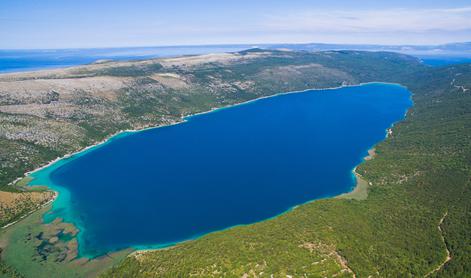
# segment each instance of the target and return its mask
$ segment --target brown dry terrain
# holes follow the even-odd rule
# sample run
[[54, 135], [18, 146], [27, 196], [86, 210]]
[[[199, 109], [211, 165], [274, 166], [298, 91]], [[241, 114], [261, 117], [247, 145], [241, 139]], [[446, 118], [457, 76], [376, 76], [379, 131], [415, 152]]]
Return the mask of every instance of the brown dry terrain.
[[20, 193], [12, 192], [6, 192], [0, 191], [0, 225], [4, 226], [13, 221], [18, 220], [18, 216], [20, 216], [31, 212], [39, 208], [44, 204], [52, 199], [55, 193], [49, 191], [35, 192], [24, 192]]

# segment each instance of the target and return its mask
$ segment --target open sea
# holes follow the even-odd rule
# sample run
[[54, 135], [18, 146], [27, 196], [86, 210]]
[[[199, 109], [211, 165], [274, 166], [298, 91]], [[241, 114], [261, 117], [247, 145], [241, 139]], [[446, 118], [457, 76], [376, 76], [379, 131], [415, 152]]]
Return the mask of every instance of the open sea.
[[419, 56], [423, 63], [432, 66], [437, 67], [441, 67], [451, 65], [456, 65], [460, 64], [471, 63], [471, 55], [453, 56], [428, 55], [430, 56]]
[[45, 217], [46, 222], [61, 217], [79, 227], [79, 255], [91, 257], [127, 247], [142, 248], [166, 246], [236, 225], [258, 222], [281, 214], [300, 204], [317, 199], [334, 196], [352, 190], [356, 182], [352, 170], [366, 157], [368, 149], [384, 139], [392, 124], [403, 119], [407, 110], [412, 106], [411, 95], [407, 89], [398, 85], [373, 83], [357, 86], [280, 95], [189, 117], [181, 124], [117, 135], [105, 143], [57, 162], [32, 174], [32, 185], [48, 185], [61, 193]]
[[[249, 48], [258, 47], [253, 45], [202, 45], [200, 46], [174, 46], [142, 47], [112, 48], [68, 49], [22, 50], [14, 50], [0, 49], [0, 73], [31, 71], [45, 69], [61, 68], [92, 63], [101, 60], [108, 60], [121, 61], [180, 56], [185, 55], [195, 55], [212, 53], [233, 52], [244, 50]], [[424, 64], [435, 66], [444, 66], [452, 64], [471, 63], [471, 56], [468, 54], [444, 55], [421, 55], [417, 54]], [[297, 49], [295, 45], [274, 45], [261, 45], [260, 47], [271, 49], [276, 49], [280, 47], [285, 48]]]
[[207, 46], [182, 46], [140, 47], [118, 48], [74, 49], [26, 50], [0, 50], [0, 73], [31, 71], [45, 69], [61, 68], [92, 63], [101, 60], [112, 60], [117, 61], [136, 60], [163, 57], [172, 57], [177, 56], [239, 51], [251, 47], [247, 45], [217, 45], [213, 46], [209, 45]]

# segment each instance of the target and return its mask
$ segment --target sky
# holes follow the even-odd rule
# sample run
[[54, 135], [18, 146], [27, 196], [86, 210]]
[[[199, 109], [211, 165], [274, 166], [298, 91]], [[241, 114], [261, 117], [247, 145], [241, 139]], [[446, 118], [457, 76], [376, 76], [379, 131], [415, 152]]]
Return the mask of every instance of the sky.
[[85, 0], [75, 1], [53, 0], [0, 0], [0, 49], [31, 49], [115, 47], [176, 45], [235, 44], [288, 43], [309, 43], [390, 44], [441, 44], [445, 43], [471, 41], [471, 0], [425, 1], [411, 0], [377, 1], [361, 0], [354, 1], [338, 0], [323, 1], [311, 0], [241, 0], [237, 1], [225, 0], [131, 0]]

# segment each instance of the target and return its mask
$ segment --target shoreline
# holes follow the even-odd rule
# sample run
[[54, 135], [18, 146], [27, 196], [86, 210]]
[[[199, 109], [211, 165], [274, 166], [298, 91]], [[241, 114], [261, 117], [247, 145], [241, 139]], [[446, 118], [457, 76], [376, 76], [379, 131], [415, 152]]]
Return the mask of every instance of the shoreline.
[[393, 133], [393, 129], [396, 123], [400, 122], [406, 119], [409, 109], [405, 113], [403, 119], [399, 121], [392, 123], [391, 126], [385, 129], [385, 135], [384, 139], [380, 141], [373, 146], [367, 151], [368, 153], [362, 160], [358, 165], [353, 168], [352, 173], [356, 180], [355, 187], [351, 191], [343, 193], [333, 197], [339, 199], [347, 199], [363, 200], [367, 199], [368, 195], [368, 187], [372, 185], [372, 183], [368, 181], [360, 174], [357, 171], [358, 166], [365, 162], [369, 161], [375, 158], [377, 154], [376, 151], [376, 145], [388, 139]]
[[[243, 105], [269, 98], [293, 94], [304, 93], [311, 91], [325, 91], [334, 90], [351, 87], [358, 87], [373, 84], [385, 84], [398, 86], [407, 88], [399, 84], [383, 82], [365, 82], [367, 83], [349, 84], [343, 84], [339, 86], [333, 87], [314, 89], [309, 89], [285, 92], [264, 96], [238, 103], [218, 107], [210, 108], [209, 110], [180, 116], [179, 120], [169, 121], [168, 123], [151, 126], [145, 126], [135, 129], [120, 130], [114, 133], [100, 141], [76, 151], [66, 154], [51, 161], [44, 165], [25, 173], [23, 177], [18, 178], [9, 184], [15, 184], [26, 177], [30, 177], [34, 179], [31, 175], [52, 165], [62, 160], [65, 160], [83, 154], [88, 151], [102, 146], [110, 142], [120, 136], [128, 136], [134, 133], [146, 131], [152, 129], [176, 125], [184, 123], [193, 117], [200, 115], [216, 112], [219, 110], [231, 108], [236, 106]], [[351, 171], [357, 179], [352, 191], [334, 196], [323, 196], [292, 207], [285, 211], [272, 217], [260, 221], [266, 221], [292, 211], [300, 206], [317, 200], [329, 198], [338, 198], [345, 195], [349, 195], [359, 190], [361, 181], [364, 181], [356, 171], [356, 167]], [[130, 246], [135, 250], [129, 254], [131, 255], [137, 252], [141, 253], [169, 248], [177, 244], [199, 238], [210, 233], [206, 233], [181, 241], [165, 244], [163, 246], [155, 245], [141, 246], [142, 250], [137, 246]], [[45, 184], [46, 187], [54, 192], [54, 197], [42, 206], [45, 206], [54, 202], [57, 198], [59, 194], [50, 185]], [[25, 215], [19, 219], [5, 226], [8, 227], [15, 224], [37, 210], [37, 209]], [[385, 130], [385, 137], [383, 140], [388, 138], [394, 125], [394, 122], [389, 128]], [[232, 228], [239, 226], [249, 225], [255, 223], [237, 225], [213, 232], [217, 232]], [[363, 163], [367, 159], [365, 158], [359, 164]], [[407, 115], [408, 111], [406, 111], [405, 116]]]
[[[222, 229], [202, 234], [196, 235], [190, 238], [175, 242], [172, 242], [164, 244], [160, 244], [144, 246], [140, 250], [139, 246], [131, 246], [134, 250], [127, 256], [134, 256], [138, 257], [148, 252], [161, 251], [173, 248], [178, 244], [180, 244], [191, 241], [196, 240], [212, 233], [219, 232], [223, 232], [230, 229], [240, 227], [256, 224], [262, 222], [271, 220], [277, 218], [286, 214], [304, 205], [306, 205], [319, 200], [328, 199], [349, 199], [364, 200], [356, 196], [356, 192], [360, 187], [360, 181], [368, 184], [364, 187], [366, 190], [369, 185], [363, 177], [356, 172], [357, 165], [352, 171], [356, 178], [354, 189], [352, 191], [343, 193], [339, 195], [325, 196], [321, 196], [318, 198], [307, 201], [303, 203], [298, 204], [280, 213], [265, 219], [251, 223], [243, 224], [238, 224]], [[366, 155], [360, 164], [364, 162], [367, 157], [370, 157], [370, 155]], [[369, 152], [375, 148], [373, 147], [367, 151]], [[373, 157], [369, 158], [372, 159]]]
[[[117, 136], [122, 136], [128, 133], [134, 133], [141, 132], [153, 129], [176, 125], [186, 122], [189, 118], [201, 115], [207, 114], [241, 105], [249, 104], [253, 102], [269, 98], [300, 93], [305, 93], [309, 91], [318, 91], [335, 90], [344, 88], [355, 87], [374, 84], [381, 84], [394, 85], [406, 88], [400, 84], [387, 82], [361, 82], [363, 83], [335, 86], [337, 87], [318, 88], [293, 91], [277, 93], [272, 95], [264, 96], [238, 103], [226, 105], [225, 106], [210, 108], [210, 110], [195, 113], [186, 115], [181, 115], [179, 120], [172, 123], [149, 126], [145, 126], [141, 128], [120, 130], [106, 137], [102, 140], [78, 150], [66, 154], [61, 157], [58, 157], [41, 166], [30, 171], [25, 172], [23, 176], [16, 179], [7, 185], [14, 185], [19, 181], [34, 173], [46, 168], [59, 161], [73, 157], [91, 149], [98, 147], [107, 143]], [[388, 130], [389, 133], [392, 128], [392, 125]]]
[[[352, 171], [352, 173], [355, 177], [356, 181], [355, 186], [350, 192], [343, 193], [334, 197], [334, 198], [339, 199], [346, 199], [350, 200], [353, 199], [361, 201], [367, 199], [368, 195], [368, 187], [372, 184], [366, 180], [363, 176], [356, 171], [358, 166], [358, 164]], [[365, 156], [362, 161], [359, 165], [367, 161], [374, 159], [376, 155], [375, 148], [374, 146], [368, 150], [368, 155]], [[384, 138], [387, 139], [388, 135]]]
[[[392, 134], [392, 130], [396, 123], [401, 122], [406, 119], [409, 109], [405, 113], [403, 119], [393, 123], [385, 131], [384, 139], [378, 142], [367, 151], [368, 153], [357, 166], [355, 166], [351, 172], [355, 176], [356, 180], [354, 187], [351, 191], [331, 196], [324, 196], [304, 202], [289, 208], [281, 213], [265, 219], [251, 223], [245, 224], [238, 224], [222, 229], [199, 235], [196, 235], [190, 238], [176, 242], [173, 242], [165, 244], [148, 245], [140, 249], [139, 246], [130, 246], [135, 250], [127, 255], [138, 257], [146, 253], [159, 251], [174, 248], [177, 244], [181, 244], [189, 241], [196, 240], [202, 237], [215, 232], [222, 232], [226, 230], [243, 226], [251, 225], [265, 221], [271, 220], [286, 214], [304, 205], [323, 199], [341, 199], [350, 200], [354, 199], [359, 201], [367, 199], [368, 195], [368, 187], [372, 184], [365, 179], [362, 175], [356, 172], [357, 167], [364, 162], [374, 159], [377, 155], [376, 150], [376, 145], [389, 138]], [[380, 83], [382, 82], [371, 82], [362, 84]], [[392, 83], [392, 84], [401, 86], [403, 85]], [[205, 113], [210, 113], [210, 111]]]

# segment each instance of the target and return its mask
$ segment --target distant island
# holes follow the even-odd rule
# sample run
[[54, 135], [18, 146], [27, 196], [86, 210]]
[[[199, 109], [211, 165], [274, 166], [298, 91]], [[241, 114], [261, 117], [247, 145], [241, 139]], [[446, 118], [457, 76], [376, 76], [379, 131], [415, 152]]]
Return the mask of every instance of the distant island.
[[[0, 75], [0, 95], [1, 193], [0, 222], [1, 272], [13, 276], [49, 277], [75, 273], [80, 276], [144, 276], [148, 275], [217, 277], [221, 275], [245, 277], [266, 274], [297, 277], [303, 275], [359, 277], [406, 276], [451, 276], [463, 272], [471, 256], [467, 249], [469, 245], [468, 204], [471, 194], [469, 186], [471, 140], [468, 122], [471, 122], [471, 68], [469, 64], [435, 67], [428, 66], [415, 57], [390, 52], [336, 51], [306, 52], [254, 48], [238, 52], [132, 61], [111, 61], [61, 69]], [[102, 141], [123, 130], [136, 130], [179, 122], [185, 116], [285, 92], [356, 85], [369, 82], [384, 82], [401, 84], [413, 93], [414, 106], [404, 121], [394, 126], [387, 139], [375, 147], [375, 157], [360, 164], [356, 171], [368, 185], [368, 198], [328, 198], [302, 205], [283, 215], [251, 225], [235, 227], [157, 251], [141, 251], [129, 254], [129, 249], [89, 260], [85, 258], [77, 259], [77, 228], [59, 218], [44, 224], [42, 217], [49, 209], [55, 194], [43, 187], [27, 187], [30, 180], [25, 174], [54, 160]]]

